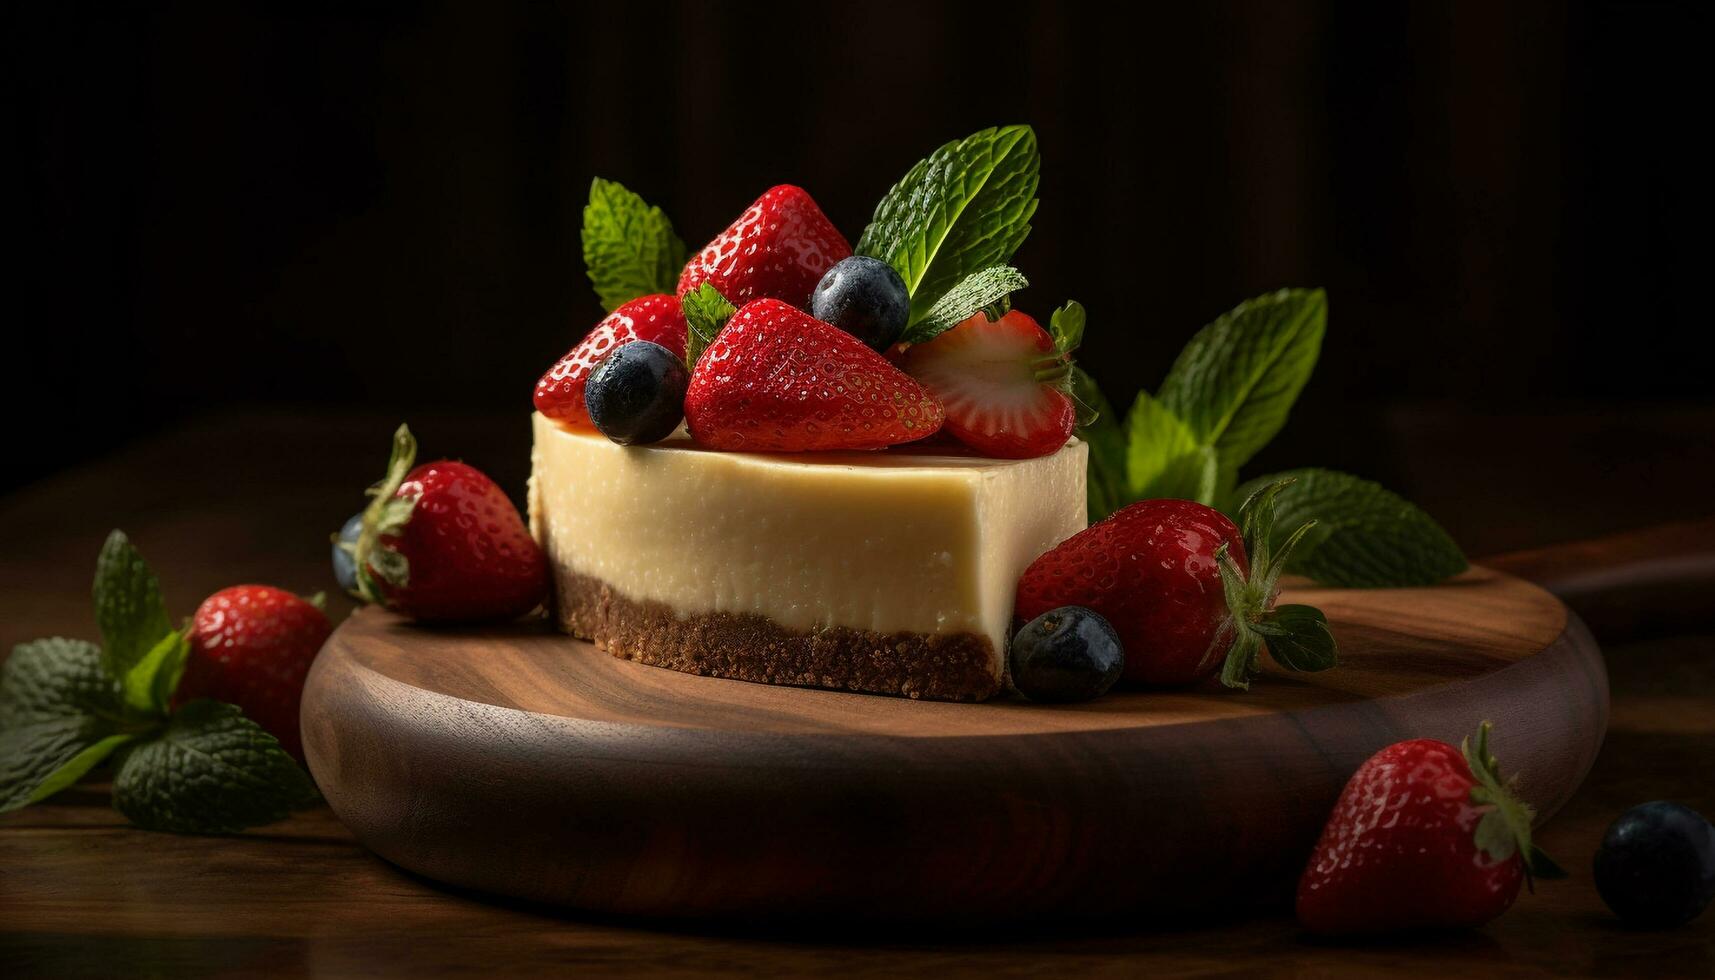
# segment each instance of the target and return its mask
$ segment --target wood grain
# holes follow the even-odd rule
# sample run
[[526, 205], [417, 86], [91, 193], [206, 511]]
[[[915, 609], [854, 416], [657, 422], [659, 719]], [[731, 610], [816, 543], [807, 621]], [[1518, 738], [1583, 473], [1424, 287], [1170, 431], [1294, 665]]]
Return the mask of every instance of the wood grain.
[[1303, 677], [1272, 675], [1244, 695], [1214, 689], [1121, 692], [1083, 706], [933, 703], [704, 678], [620, 661], [532, 624], [474, 632], [424, 630], [378, 610], [354, 615], [323, 651], [305, 694], [304, 737], [312, 769], [337, 815], [380, 855], [439, 881], [593, 911], [664, 917], [843, 918], [965, 924], [997, 919], [1183, 913], [1242, 897], [1264, 905], [1282, 900], [1341, 785], [1364, 757], [1405, 736], [1457, 739], [1487, 718], [1497, 723], [1497, 751], [1545, 815], [1565, 803], [1595, 758], [1607, 717], [1607, 680], [1594, 641], [1554, 597], [1521, 580], [1479, 568], [1440, 588], [1365, 592], [1300, 588], [1290, 598], [1323, 606], [1346, 650], [1341, 670]]

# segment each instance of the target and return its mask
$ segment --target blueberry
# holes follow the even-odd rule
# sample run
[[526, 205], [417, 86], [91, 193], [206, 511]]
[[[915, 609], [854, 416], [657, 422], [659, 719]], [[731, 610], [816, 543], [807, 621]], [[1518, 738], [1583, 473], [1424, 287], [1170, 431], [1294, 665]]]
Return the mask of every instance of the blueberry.
[[359, 512], [346, 521], [342, 527], [332, 548], [332, 560], [335, 578], [341, 589], [349, 593], [356, 592], [356, 568], [353, 556], [341, 547], [342, 544], [355, 545], [362, 530], [363, 513]]
[[1048, 611], [1030, 621], [1014, 635], [1008, 654], [1013, 686], [1030, 701], [1065, 702], [1089, 700], [1107, 692], [1119, 678], [1126, 658], [1117, 633], [1103, 616], [1085, 607], [1065, 606]]
[[878, 351], [884, 351], [896, 344], [905, 329], [910, 314], [911, 300], [903, 280], [891, 266], [880, 260], [865, 256], [850, 256], [834, 265], [822, 278], [812, 294], [810, 312], [816, 318], [840, 328]]
[[1623, 814], [1608, 828], [1594, 859], [1594, 878], [1599, 893], [1611, 910], [1625, 921], [1639, 926], [1672, 927], [1691, 921], [1715, 898], [1715, 826], [1695, 811], [1680, 804], [1658, 801], [1637, 805]]
[[585, 389], [586, 406], [595, 425], [614, 442], [624, 445], [654, 443], [670, 435], [683, 420], [685, 396], [690, 375], [681, 358], [661, 345], [646, 341], [631, 341], [618, 347], [603, 360], [589, 376]]

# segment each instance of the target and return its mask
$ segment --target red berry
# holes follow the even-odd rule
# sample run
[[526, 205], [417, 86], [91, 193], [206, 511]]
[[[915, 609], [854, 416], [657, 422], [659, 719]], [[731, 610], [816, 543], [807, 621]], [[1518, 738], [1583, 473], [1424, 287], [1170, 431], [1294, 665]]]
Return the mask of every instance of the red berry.
[[537, 382], [534, 397], [535, 408], [544, 415], [570, 427], [595, 430], [584, 401], [584, 389], [589, 375], [612, 350], [631, 340], [653, 341], [683, 357], [685, 353], [687, 326], [677, 297], [658, 294], [640, 297], [623, 304], [596, 325], [577, 345], [550, 368]]
[[902, 367], [941, 400], [947, 416], [946, 427], [958, 439], [987, 456], [1003, 458], [1029, 458], [1051, 454], [1066, 444], [1076, 424], [1076, 406], [1058, 381], [1043, 380], [1041, 372], [1056, 374], [1053, 339], [1032, 317], [1015, 310], [992, 322], [979, 312], [941, 335], [906, 350]]
[[769, 299], [750, 303], [733, 316], [697, 362], [686, 397], [685, 412], [691, 435], [700, 443], [714, 449], [756, 451], [871, 450], [920, 439], [937, 431], [943, 422], [942, 409], [925, 389], [859, 340], [780, 301]]
[[1544, 876], [1559, 872], [1530, 845], [1531, 810], [1510, 796], [1486, 747], [1488, 727], [1485, 723], [1474, 755], [1433, 739], [1415, 739], [1388, 746], [1363, 763], [1342, 791], [1298, 886], [1296, 909], [1301, 925], [1314, 932], [1330, 934], [1477, 926], [1499, 915], [1512, 904], [1527, 873], [1527, 860]]
[[731, 304], [740, 307], [756, 299], [775, 298], [802, 307], [807, 305], [813, 289], [830, 267], [852, 254], [849, 244], [803, 188], [781, 184], [766, 191], [724, 231], [688, 261], [680, 276], [677, 291], [680, 297], [706, 283], [712, 283]]
[[300, 698], [311, 663], [332, 631], [326, 615], [314, 605], [284, 590], [264, 585], [240, 585], [221, 590], [205, 600], [195, 612], [189, 637], [190, 651], [183, 676], [175, 694], [175, 704], [207, 697], [239, 706], [248, 717], [274, 736], [289, 753], [303, 762], [299, 725]]
[[387, 607], [424, 621], [471, 621], [515, 618], [533, 610], [545, 596], [547, 577], [545, 559], [513, 503], [489, 477], [464, 462], [443, 460], [415, 466], [394, 495], [395, 499], [416, 500], [403, 526], [380, 537], [381, 546], [406, 559], [404, 583], [389, 582], [372, 560], [370, 573], [380, 579]]
[[1220, 669], [1228, 650], [1222, 635], [1230, 616], [1215, 550], [1225, 542], [1240, 571], [1249, 572], [1244, 542], [1237, 527], [1220, 512], [1190, 500], [1157, 499], [1135, 503], [1077, 534], [1035, 560], [1023, 573], [1016, 594], [1015, 619], [1026, 622], [1052, 609], [1069, 605], [1086, 607], [1103, 615], [1119, 634], [1127, 656], [1123, 679], [1132, 682], [1179, 684], [1198, 680]]

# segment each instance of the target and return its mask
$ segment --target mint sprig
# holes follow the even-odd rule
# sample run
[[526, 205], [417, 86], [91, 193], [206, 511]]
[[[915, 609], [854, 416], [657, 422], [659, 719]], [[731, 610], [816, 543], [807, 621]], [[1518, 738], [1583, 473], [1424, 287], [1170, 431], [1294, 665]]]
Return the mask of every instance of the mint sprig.
[[1279, 495], [1277, 504], [1283, 524], [1316, 520], [1316, 530], [1300, 544], [1289, 570], [1326, 584], [1348, 587], [1401, 587], [1433, 584], [1465, 570], [1469, 562], [1449, 534], [1424, 511], [1379, 484], [1346, 473], [1318, 468], [1302, 468], [1256, 478], [1240, 489], [1240, 495], [1278, 481], [1291, 482]]
[[183, 706], [155, 738], [130, 745], [122, 755], [113, 787], [115, 808], [134, 823], [150, 829], [184, 833], [231, 833], [248, 827], [274, 822], [316, 799], [312, 782], [272, 736], [244, 715], [236, 706], [200, 698]]
[[982, 270], [1007, 265], [1030, 231], [1029, 222], [1036, 209], [1040, 162], [1035, 133], [1029, 126], [1017, 125], [986, 129], [945, 145], [917, 164], [883, 197], [854, 252], [887, 261], [902, 277], [913, 300], [908, 327], [926, 319], [939, 300], [964, 279]]
[[1327, 304], [1323, 290], [1285, 289], [1244, 302], [1194, 334], [1170, 369], [1156, 396], [1163, 405], [1184, 421], [1200, 444], [1214, 446], [1225, 465], [1236, 471], [1277, 434], [1316, 364], [1326, 325]]
[[[1008, 266], [1001, 265], [978, 270], [962, 279], [939, 298], [920, 319], [908, 326], [900, 340], [909, 344], [924, 343], [979, 312], [989, 312], [998, 305], [1006, 305], [1012, 292], [1028, 287], [1028, 281], [1018, 270]], [[1002, 309], [989, 316], [992, 321], [1007, 311]]]
[[687, 259], [687, 250], [663, 212], [617, 182], [595, 178], [590, 187], [589, 202], [583, 210], [582, 247], [587, 273], [604, 309], [610, 312], [623, 304], [644, 295], [674, 292], [679, 274]]
[[681, 307], [687, 322], [686, 364], [689, 369], [694, 369], [703, 352], [713, 341], [725, 324], [738, 310], [725, 298], [713, 284], [705, 282], [681, 298]]
[[175, 712], [170, 706], [190, 652], [185, 630], [171, 628], [156, 577], [127, 538], [116, 530], [108, 539], [98, 560], [94, 592], [98, 622], [109, 649], [81, 640], [51, 638], [18, 645], [0, 667], [0, 813], [22, 808], [68, 787], [116, 751], [120, 759], [114, 804], [138, 825], [148, 829], [219, 833], [276, 819], [314, 794], [307, 776], [273, 738], [231, 705], [199, 700]]
[[[1277, 499], [1281, 526], [1295, 528], [1314, 519], [1316, 529], [1299, 542], [1287, 570], [1333, 585], [1367, 587], [1433, 584], [1468, 567], [1456, 544], [1427, 514], [1376, 483], [1333, 471], [1306, 468], [1260, 477], [1236, 489], [1238, 470], [1279, 432], [1315, 366], [1326, 329], [1327, 301], [1322, 289], [1285, 289], [1244, 302], [1199, 331], [1177, 358], [1157, 394], [1140, 391], [1119, 433], [1103, 430], [1101, 439], [1085, 438], [1090, 444], [1090, 517], [1095, 521], [1135, 500], [1167, 497], [1189, 499], [1233, 512], [1233, 504], [1274, 483], [1290, 483]], [[1100, 394], [1086, 378], [1085, 402]]]

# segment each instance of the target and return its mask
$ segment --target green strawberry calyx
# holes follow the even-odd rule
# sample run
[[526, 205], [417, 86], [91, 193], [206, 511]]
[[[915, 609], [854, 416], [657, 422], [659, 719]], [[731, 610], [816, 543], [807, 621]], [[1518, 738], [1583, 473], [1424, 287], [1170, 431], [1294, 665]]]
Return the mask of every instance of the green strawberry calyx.
[[384, 604], [383, 585], [401, 589], [409, 583], [409, 564], [405, 556], [387, 544], [384, 539], [397, 536], [409, 521], [418, 502], [416, 494], [399, 495], [400, 489], [415, 463], [417, 444], [407, 425], [401, 424], [394, 434], [391, 453], [384, 478], [365, 492], [372, 498], [364, 511], [361, 531], [356, 542], [340, 545], [352, 555], [355, 564], [356, 596], [369, 603]]
[[1513, 780], [1502, 780], [1497, 759], [1489, 750], [1490, 722], [1484, 721], [1479, 728], [1474, 747], [1469, 736], [1461, 741], [1461, 749], [1474, 781], [1470, 795], [1472, 803], [1486, 810], [1475, 830], [1476, 847], [1496, 862], [1506, 861], [1516, 854], [1521, 856], [1527, 883], [1534, 892], [1534, 880], [1539, 878], [1547, 880], [1566, 878], [1566, 871], [1533, 844], [1531, 831], [1535, 816], [1535, 810], [1516, 795]]
[[1271, 544], [1275, 521], [1275, 496], [1292, 481], [1282, 480], [1255, 490], [1239, 509], [1240, 525], [1251, 567], [1248, 577], [1232, 556], [1226, 542], [1215, 551], [1230, 615], [1215, 636], [1206, 657], [1222, 657], [1221, 682], [1231, 688], [1248, 689], [1250, 678], [1257, 674], [1264, 646], [1277, 664], [1290, 670], [1305, 672], [1326, 670], [1338, 665], [1338, 646], [1322, 611], [1310, 605], [1292, 604], [1276, 607], [1280, 578], [1294, 549], [1317, 522], [1309, 521], [1295, 529], [1276, 550]]

